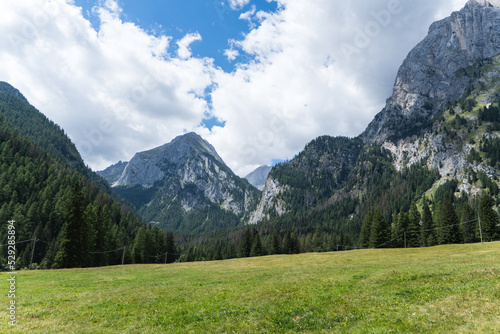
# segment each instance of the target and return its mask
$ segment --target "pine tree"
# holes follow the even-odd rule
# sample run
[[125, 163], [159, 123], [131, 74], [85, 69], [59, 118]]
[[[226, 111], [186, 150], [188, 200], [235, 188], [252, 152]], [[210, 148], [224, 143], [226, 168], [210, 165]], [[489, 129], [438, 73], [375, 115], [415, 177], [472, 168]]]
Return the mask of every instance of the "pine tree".
[[438, 244], [450, 244], [459, 243], [461, 240], [459, 226], [459, 220], [454, 207], [451, 196], [445, 196], [440, 208], [439, 212], [438, 227], [440, 228], [438, 231]]
[[252, 235], [250, 229], [247, 228], [243, 233], [242, 238], [240, 244], [240, 257], [249, 257], [251, 253], [252, 245]]
[[277, 254], [281, 254], [282, 250], [281, 249], [281, 240], [279, 235], [277, 231], [275, 231], [272, 236], [271, 245], [269, 252], [272, 255]]
[[407, 236], [406, 233], [408, 229], [410, 223], [409, 221], [409, 217], [408, 213], [404, 212], [401, 212], [397, 217], [395, 225], [392, 232], [393, 238], [393, 243], [394, 247], [399, 248], [403, 248], [407, 246], [406, 240]]
[[462, 225], [461, 226], [462, 238], [464, 243], [472, 243], [476, 241], [475, 235], [477, 223], [477, 218], [472, 207], [467, 203], [463, 203], [461, 210], [461, 221]]
[[370, 242], [370, 247], [388, 247], [388, 243], [390, 234], [390, 230], [388, 225], [385, 220], [380, 209], [381, 208], [377, 208], [374, 213], [372, 223]]
[[420, 225], [421, 216], [414, 201], [411, 205], [409, 213], [409, 221], [408, 230], [406, 234], [407, 240], [407, 247], [419, 247], [420, 245], [419, 239]]
[[488, 240], [492, 240], [498, 238], [498, 216], [492, 208], [491, 203], [491, 196], [485, 192], [481, 198], [479, 204], [479, 217], [481, 224], [483, 239]]
[[372, 212], [368, 212], [368, 214], [366, 215], [362, 225], [360, 235], [359, 242], [359, 246], [362, 248], [367, 248], [370, 246], [370, 242], [371, 230], [373, 214]]
[[432, 246], [435, 245], [434, 229], [434, 225], [431, 211], [427, 202], [425, 200], [424, 204], [422, 216], [421, 235], [421, 245], [424, 247]]
[[282, 247], [283, 254], [292, 254], [293, 252], [293, 244], [292, 240], [291, 233], [290, 231], [287, 231], [284, 237], [283, 242], [283, 249]]
[[65, 221], [61, 233], [61, 241], [55, 258], [53, 267], [58, 268], [83, 267], [88, 265], [89, 251], [88, 236], [90, 231], [85, 220], [85, 203], [80, 184], [75, 182], [66, 205]]
[[253, 239], [251, 251], [250, 256], [255, 257], [264, 255], [261, 239], [258, 232], [255, 231]]

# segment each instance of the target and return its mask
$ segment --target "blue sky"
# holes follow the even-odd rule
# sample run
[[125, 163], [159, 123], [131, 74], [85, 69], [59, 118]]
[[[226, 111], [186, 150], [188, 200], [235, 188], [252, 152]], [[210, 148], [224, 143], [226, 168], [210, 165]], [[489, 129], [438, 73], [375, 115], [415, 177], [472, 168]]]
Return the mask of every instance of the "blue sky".
[[[230, 47], [230, 40], [240, 40], [251, 30], [248, 21], [239, 18], [242, 13], [252, 10], [253, 5], [256, 11], [275, 12], [278, 7], [276, 2], [269, 2], [265, 0], [255, 0], [237, 9], [232, 8], [227, 0], [119, 0], [118, 3], [122, 9], [122, 16], [123, 20], [131, 22], [152, 34], [171, 36], [174, 40], [179, 40], [187, 34], [192, 33], [200, 33], [202, 41], [194, 42], [191, 47], [194, 56], [214, 58], [215, 64], [227, 72], [231, 72], [240, 61], [249, 62], [249, 55], [241, 55], [230, 62], [223, 52]], [[93, 12], [93, 8], [101, 2], [97, 0], [75, 0], [75, 5], [82, 7], [84, 16], [92, 23], [95, 29], [99, 30], [99, 17]]]
[[1, 0], [0, 8], [0, 80], [8, 82], [20, 90], [35, 107], [63, 128], [75, 144], [87, 164], [94, 170], [101, 170], [118, 161], [129, 161], [135, 153], [159, 146], [184, 133], [194, 131], [211, 143], [230, 168], [242, 177], [259, 166], [293, 158], [314, 138], [325, 135], [355, 137], [361, 133], [390, 97], [398, 68], [410, 50], [425, 37], [431, 23], [444, 18], [464, 6], [466, 0], [220, 0]]

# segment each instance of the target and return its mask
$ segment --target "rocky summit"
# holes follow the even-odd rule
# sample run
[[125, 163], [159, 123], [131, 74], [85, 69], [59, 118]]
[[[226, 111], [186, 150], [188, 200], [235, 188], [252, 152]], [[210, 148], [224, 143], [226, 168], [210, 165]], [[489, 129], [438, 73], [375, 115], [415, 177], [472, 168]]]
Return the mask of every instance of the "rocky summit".
[[353, 139], [324, 136], [314, 140], [293, 160], [273, 168], [262, 193], [261, 201], [251, 216], [250, 223], [270, 221], [276, 224], [298, 225], [313, 228], [332, 228], [337, 233], [358, 234], [365, 214], [379, 206], [387, 218], [396, 212], [409, 210], [410, 203], [432, 203], [437, 206], [444, 193], [452, 193], [463, 201], [485, 192], [495, 195], [498, 191], [500, 171], [500, 89], [500, 1], [470, 0], [464, 8], [431, 25], [428, 34], [407, 56], [397, 73], [392, 96], [388, 99], [385, 107], [374, 119], [360, 136]]
[[486, 60], [500, 54], [500, 1], [470, 0], [463, 9], [440, 21], [433, 23], [430, 28], [427, 37], [410, 52], [398, 71], [392, 96], [388, 99], [387, 104], [383, 111], [379, 113], [364, 132], [363, 137], [366, 142], [372, 142], [381, 143], [387, 140], [395, 140], [416, 134], [423, 129], [427, 129], [432, 125], [434, 116], [443, 112], [447, 105], [455, 102], [478, 85], [480, 78], [479, 67], [483, 65]]
[[260, 192], [245, 180], [238, 177], [227, 167], [212, 145], [193, 132], [175, 138], [172, 142], [145, 152], [139, 152], [128, 162], [111, 166], [99, 174], [112, 184], [114, 190], [135, 205], [141, 216], [148, 222], [153, 222], [166, 229], [187, 234], [195, 234], [240, 225], [243, 218], [253, 209]]

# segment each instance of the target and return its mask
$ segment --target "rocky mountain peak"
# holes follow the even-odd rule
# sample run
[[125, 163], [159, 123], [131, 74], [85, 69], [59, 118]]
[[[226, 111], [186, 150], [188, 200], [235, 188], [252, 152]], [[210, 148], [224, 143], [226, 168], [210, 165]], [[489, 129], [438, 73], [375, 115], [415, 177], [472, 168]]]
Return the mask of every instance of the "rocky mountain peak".
[[364, 141], [381, 143], [385, 141], [403, 138], [417, 133], [431, 124], [434, 116], [443, 112], [447, 104], [459, 100], [469, 89], [477, 84], [480, 74], [479, 69], [484, 61], [500, 53], [500, 0], [470, 0], [463, 9], [440, 21], [433, 23], [426, 38], [411, 50], [398, 72], [392, 95], [388, 100], [385, 108], [376, 116], [363, 135]]
[[480, 7], [500, 7], [500, 0], [470, 0], [466, 3], [466, 7], [475, 7], [473, 6]]

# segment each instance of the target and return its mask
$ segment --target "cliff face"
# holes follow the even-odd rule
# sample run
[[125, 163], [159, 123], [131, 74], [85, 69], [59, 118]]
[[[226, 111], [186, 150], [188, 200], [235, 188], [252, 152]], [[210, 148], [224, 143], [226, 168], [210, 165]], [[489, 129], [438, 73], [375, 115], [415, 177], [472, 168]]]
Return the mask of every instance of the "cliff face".
[[[260, 192], [244, 180], [235, 175], [225, 164], [212, 146], [195, 133], [190, 133], [175, 138], [172, 142], [148, 151], [137, 153], [126, 166], [120, 165], [114, 165], [99, 174], [104, 177], [113, 185], [114, 190], [133, 203], [146, 221], [154, 221], [164, 228], [185, 233], [191, 233], [202, 225], [209, 226], [212, 222], [210, 216], [223, 215], [222, 221], [228, 221], [226, 225], [238, 225], [243, 217], [254, 207]], [[188, 228], [184, 227], [182, 222], [189, 213], [191, 222], [196, 221], [200, 224]], [[116, 172], [123, 168], [121, 175], [117, 178]], [[212, 229], [207, 227], [203, 231]]]
[[388, 140], [395, 141], [399, 139], [418, 134], [424, 129], [428, 129], [432, 125], [434, 117], [442, 113], [447, 105], [458, 100], [465, 94], [469, 92], [478, 84], [480, 77], [479, 67], [488, 59], [500, 53], [500, 6], [498, 1], [469, 1], [461, 11], [455, 12], [449, 17], [432, 24], [427, 37], [410, 52], [400, 68], [397, 75], [392, 97], [388, 99], [386, 107], [380, 112], [370, 124], [362, 136], [366, 143], [382, 143]]
[[[461, 11], [431, 25], [427, 37], [410, 52], [398, 71], [392, 96], [388, 99], [385, 108], [378, 114], [359, 138], [337, 144], [326, 138], [317, 139], [311, 143], [324, 142], [322, 146], [312, 150], [310, 145], [292, 161], [274, 168], [264, 189], [258, 208], [251, 216], [250, 224], [289, 213], [311, 217], [319, 212], [332, 216], [330, 208], [339, 204], [342, 198], [348, 197], [359, 200], [357, 207], [344, 210], [353, 214], [336, 218], [350, 221], [361, 210], [375, 204], [378, 199], [374, 199], [372, 204], [364, 202], [371, 193], [374, 186], [389, 177], [393, 178], [413, 165], [422, 166], [430, 173], [429, 179], [436, 178], [425, 190], [429, 197], [433, 190], [448, 180], [457, 180], [459, 190], [471, 194], [478, 194], [484, 185], [476, 181], [478, 174], [486, 175], [495, 183], [500, 173], [499, 166], [486, 150], [486, 142], [500, 137], [500, 128], [491, 117], [486, 117], [485, 109], [498, 107], [500, 100], [500, 0], [470, 0]], [[374, 171], [378, 171], [383, 177], [379, 179], [373, 179]], [[297, 184], [296, 179], [306, 179], [306, 185]]]

